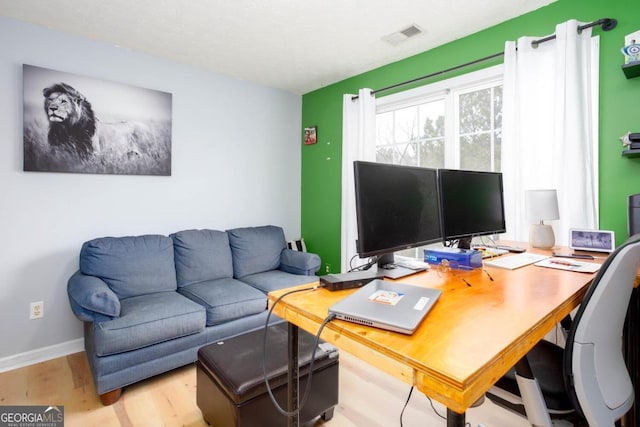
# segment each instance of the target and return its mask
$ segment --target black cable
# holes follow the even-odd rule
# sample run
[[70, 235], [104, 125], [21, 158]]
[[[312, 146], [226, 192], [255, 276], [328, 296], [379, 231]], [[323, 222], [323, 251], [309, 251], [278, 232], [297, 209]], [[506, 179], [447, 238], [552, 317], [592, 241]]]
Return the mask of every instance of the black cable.
[[351, 271], [352, 271], [356, 269], [357, 268], [359, 267], [352, 267], [353, 260], [357, 257], [357, 254], [356, 254], [354, 255], [353, 255], [349, 261], [350, 272]]
[[272, 393], [267, 374], [266, 366], [267, 366], [266, 358], [267, 349], [266, 345], [267, 339], [267, 334], [269, 326], [269, 320], [276, 305], [286, 296], [299, 292], [314, 290], [318, 288], [318, 286], [313, 286], [305, 288], [292, 290], [285, 293], [276, 299], [270, 308], [265, 323], [263, 338], [263, 348], [262, 361], [263, 375], [268, 393], [277, 410], [282, 414], [286, 416], [291, 416], [296, 415], [296, 412], [292, 413], [283, 410], [277, 403]]
[[[431, 398], [430, 397], [425, 395], [429, 401], [431, 407], [433, 411], [436, 415], [442, 419], [447, 420], [447, 416], [441, 415], [437, 410]], [[471, 423], [467, 421], [466, 423], [465, 421], [465, 426], [471, 427]]]
[[447, 420], [447, 417], [440, 414], [435, 407], [435, 406], [432, 400], [429, 396], [426, 396], [434, 413], [439, 417], [442, 419]]
[[[400, 415], [400, 426], [403, 427], [403, 415], [408, 404], [410, 400], [412, 393], [414, 389], [413, 385], [410, 390]], [[425, 395], [425, 396], [428, 400], [433, 411], [437, 416], [444, 420], [447, 420], [447, 417], [440, 414], [435, 407], [434, 403], [430, 397]], [[471, 427], [471, 423], [466, 421], [465, 426], [466, 427], [467, 426]]]
[[364, 264], [354, 267], [352, 265], [353, 260], [358, 256], [356, 255], [355, 255], [350, 259], [349, 264], [349, 272], [364, 270], [368, 270], [369, 269], [376, 263], [377, 263], [377, 257], [375, 257], [369, 258], [368, 262]]
[[409, 393], [401, 412], [400, 417], [400, 426], [403, 427], [403, 415], [408, 404], [410, 400], [412, 393], [414, 389], [414, 387], [413, 385], [410, 389]]
[[377, 259], [373, 259], [366, 263], [356, 267], [351, 270], [350, 271], [350, 272], [357, 271], [364, 271], [368, 270], [374, 265], [377, 263]]
[[285, 293], [276, 299], [269, 310], [265, 324], [263, 339], [263, 356], [262, 358], [263, 372], [266, 388], [272, 402], [277, 410], [283, 415], [289, 417], [298, 415], [306, 403], [311, 389], [312, 378], [316, 352], [319, 343], [321, 332], [328, 323], [335, 318], [335, 314], [331, 314], [324, 319], [315, 337], [313, 347], [309, 369], [307, 376], [307, 383], [302, 400], [295, 411], [286, 411], [279, 405], [274, 396], [270, 385], [266, 369], [267, 363], [266, 351], [267, 333], [269, 325], [269, 320], [274, 308], [284, 297], [294, 293], [319, 289], [321, 285], [293, 290]]

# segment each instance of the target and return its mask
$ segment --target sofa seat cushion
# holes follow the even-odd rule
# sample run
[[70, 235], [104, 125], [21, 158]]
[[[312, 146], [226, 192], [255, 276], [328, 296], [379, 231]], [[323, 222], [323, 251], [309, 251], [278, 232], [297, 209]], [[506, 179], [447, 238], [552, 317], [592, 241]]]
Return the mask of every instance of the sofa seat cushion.
[[195, 283], [222, 278], [233, 278], [233, 270], [231, 250], [227, 233], [222, 231], [203, 229], [205, 230], [185, 230], [170, 235], [174, 243], [175, 263], [178, 287], [188, 286]]
[[167, 236], [157, 235], [145, 235], [143, 236], [107, 237], [94, 239], [83, 244], [80, 255], [80, 270], [83, 274], [98, 277], [106, 282], [113, 292], [121, 299], [140, 295], [166, 291], [175, 291], [177, 287], [174, 259], [173, 240]]
[[316, 276], [297, 275], [278, 270], [272, 270], [265, 272], [246, 276], [242, 278], [243, 281], [260, 290], [266, 293], [276, 290], [304, 284], [318, 282], [318, 277]]
[[286, 247], [286, 242], [283, 230], [279, 227], [270, 225], [269, 226], [238, 228], [227, 231], [232, 252], [234, 276], [237, 278], [242, 278], [248, 275], [276, 269], [280, 266], [282, 252]]
[[204, 307], [176, 292], [162, 292], [128, 298], [121, 300], [120, 317], [110, 320], [98, 322], [95, 326], [95, 345], [97, 355], [102, 356], [134, 350], [169, 340], [200, 332], [205, 329], [206, 315]]
[[206, 308], [206, 322], [207, 326], [212, 326], [247, 316], [260, 313], [267, 309], [267, 299], [266, 294], [242, 282], [232, 278], [226, 278], [203, 282], [179, 288], [179, 292], [194, 301]]

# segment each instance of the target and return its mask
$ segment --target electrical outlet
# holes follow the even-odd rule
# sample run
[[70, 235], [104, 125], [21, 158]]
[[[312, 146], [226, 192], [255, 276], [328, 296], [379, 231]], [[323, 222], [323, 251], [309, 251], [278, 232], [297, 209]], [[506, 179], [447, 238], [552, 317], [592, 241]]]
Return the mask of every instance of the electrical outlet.
[[331, 270], [331, 265], [327, 263], [326, 265], [325, 263], [325, 272], [326, 274], [330, 274]]
[[44, 315], [44, 305], [43, 301], [38, 301], [40, 302], [32, 302], [30, 305], [30, 314], [29, 318], [31, 319], [35, 319], [42, 318]]

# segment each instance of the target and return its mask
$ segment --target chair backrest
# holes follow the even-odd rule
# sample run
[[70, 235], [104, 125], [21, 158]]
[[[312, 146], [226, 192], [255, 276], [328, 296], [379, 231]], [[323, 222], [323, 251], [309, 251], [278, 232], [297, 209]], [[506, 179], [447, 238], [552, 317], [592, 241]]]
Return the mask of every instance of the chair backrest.
[[640, 234], [631, 237], [608, 257], [591, 284], [575, 316], [568, 338], [565, 350], [564, 363], [565, 380], [569, 394], [578, 412], [582, 414], [591, 426], [611, 426], [630, 409], [634, 401], [634, 391], [624, 359], [622, 339], [624, 323], [640, 261]]

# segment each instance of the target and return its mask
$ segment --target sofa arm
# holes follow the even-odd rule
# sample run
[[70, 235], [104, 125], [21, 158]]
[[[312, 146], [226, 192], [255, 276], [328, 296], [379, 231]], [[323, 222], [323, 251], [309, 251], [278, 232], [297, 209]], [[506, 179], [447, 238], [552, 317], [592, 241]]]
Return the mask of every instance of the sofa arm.
[[281, 260], [279, 268], [281, 270], [289, 273], [301, 275], [314, 275], [320, 269], [321, 261], [319, 255], [312, 253], [296, 251], [289, 249], [284, 249], [281, 255]]
[[103, 280], [94, 276], [85, 275], [78, 271], [70, 277], [67, 286], [68, 295], [72, 311], [81, 321], [92, 322], [105, 317], [112, 318], [119, 316], [121, 307], [119, 299]]

